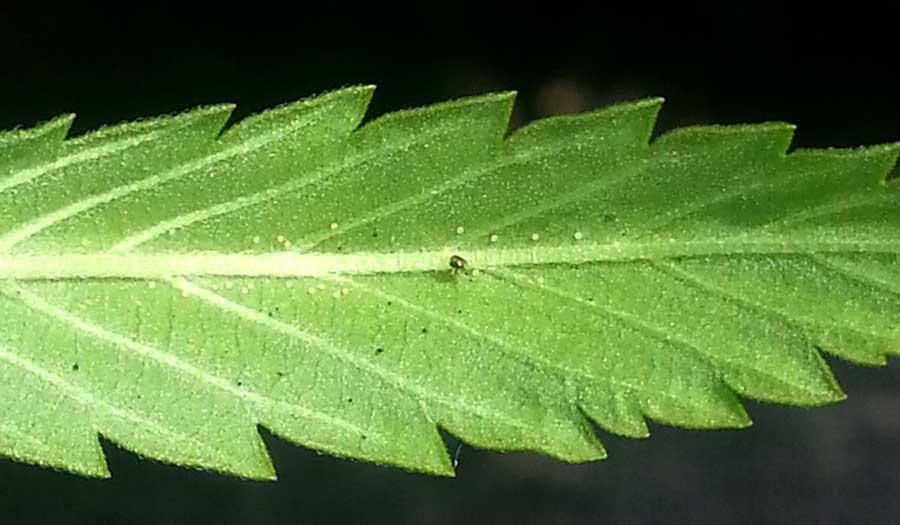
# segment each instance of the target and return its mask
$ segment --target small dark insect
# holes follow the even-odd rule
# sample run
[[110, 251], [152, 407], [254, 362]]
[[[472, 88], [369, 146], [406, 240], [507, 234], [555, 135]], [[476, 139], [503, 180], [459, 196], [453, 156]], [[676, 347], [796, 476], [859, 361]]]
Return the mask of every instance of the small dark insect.
[[467, 263], [465, 259], [458, 255], [452, 255], [449, 262], [450, 267], [454, 272], [454, 273], [465, 270]]

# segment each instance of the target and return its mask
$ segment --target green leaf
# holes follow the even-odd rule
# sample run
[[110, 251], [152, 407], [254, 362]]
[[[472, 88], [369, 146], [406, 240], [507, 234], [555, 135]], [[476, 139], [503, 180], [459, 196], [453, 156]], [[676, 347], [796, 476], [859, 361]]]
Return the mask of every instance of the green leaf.
[[211, 106], [176, 116], [119, 125], [65, 141], [73, 116], [0, 135], [0, 407], [0, 455], [91, 476], [108, 476], [98, 434], [145, 457], [252, 478], [275, 477], [257, 425], [299, 445], [333, 454], [442, 475], [453, 474], [438, 426], [475, 446], [499, 450], [533, 450], [573, 463], [605, 457], [591, 424], [631, 438], [648, 436], [645, 418], [690, 428], [736, 428], [751, 424], [737, 396], [793, 405], [820, 405], [844, 398], [819, 349], [861, 364], [884, 364], [886, 355], [900, 353], [900, 189], [885, 179], [899, 153], [897, 144], [850, 150], [799, 150], [787, 154], [793, 127], [781, 123], [680, 129], [649, 142], [660, 99], [534, 122], [504, 138], [514, 94], [494, 94], [390, 114], [359, 127], [373, 89], [355, 86], [265, 112], [222, 131], [233, 107]]

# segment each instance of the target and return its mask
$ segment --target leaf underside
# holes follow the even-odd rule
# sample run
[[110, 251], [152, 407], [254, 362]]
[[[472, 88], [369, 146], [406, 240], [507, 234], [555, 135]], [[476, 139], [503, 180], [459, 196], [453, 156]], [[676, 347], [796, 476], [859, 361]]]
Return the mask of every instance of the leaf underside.
[[0, 455], [89, 476], [109, 476], [98, 435], [147, 458], [251, 478], [275, 477], [257, 425], [299, 445], [337, 455], [441, 475], [453, 472], [438, 426], [474, 446], [499, 450], [531, 450], [574, 463], [605, 457], [591, 423], [622, 436], [647, 437], [646, 419], [689, 428], [737, 428], [751, 424], [738, 396], [802, 406], [829, 404], [845, 397], [819, 351], [862, 364], [881, 364], [900, 348], [900, 189], [886, 178], [898, 155], [897, 144], [849, 150], [789, 150], [793, 127], [783, 123], [683, 128], [649, 141], [661, 100], [642, 100], [588, 113], [539, 120], [505, 137], [514, 94], [493, 94], [390, 114], [360, 126], [373, 89], [366, 86], [343, 89], [262, 113], [223, 130], [233, 107], [224, 105], [104, 129], [66, 140], [73, 116], [0, 135], [0, 418]]

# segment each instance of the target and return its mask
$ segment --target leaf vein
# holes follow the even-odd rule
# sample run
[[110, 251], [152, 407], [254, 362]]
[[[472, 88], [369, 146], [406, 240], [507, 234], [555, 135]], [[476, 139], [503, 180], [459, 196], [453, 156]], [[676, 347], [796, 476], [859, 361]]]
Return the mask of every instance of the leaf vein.
[[835, 214], [843, 211], [847, 211], [858, 207], [883, 201], [897, 198], [898, 197], [885, 191], [881, 193], [866, 193], [857, 195], [851, 198], [842, 197], [840, 200], [827, 202], [810, 208], [797, 210], [782, 217], [776, 218], [771, 221], [761, 225], [759, 227], [768, 229], [772, 229], [781, 226], [789, 226], [797, 223], [816, 218]]
[[344, 221], [340, 229], [324, 233], [317, 236], [301, 240], [299, 244], [301, 251], [310, 251], [323, 242], [330, 239], [341, 237], [354, 230], [376, 221], [387, 218], [406, 209], [423, 203], [442, 194], [470, 183], [487, 174], [499, 169], [544, 158], [572, 146], [562, 145], [557, 147], [537, 148], [515, 153], [484, 164], [478, 164], [462, 171], [459, 175], [447, 180], [441, 184], [427, 189], [417, 194], [386, 205], [379, 206], [368, 214], [361, 216], [352, 217]]
[[32, 220], [0, 238], [0, 253], [8, 252], [16, 245], [52, 226], [98, 206], [120, 199], [130, 194], [151, 189], [173, 180], [179, 179], [203, 168], [265, 147], [272, 142], [295, 130], [315, 125], [319, 116], [327, 110], [329, 106], [323, 106], [310, 111], [306, 118], [295, 121], [281, 129], [276, 129], [235, 145], [229, 145], [214, 153], [183, 164], [158, 175], [152, 175], [140, 180], [119, 186], [105, 192], [86, 197]]
[[375, 365], [332, 343], [326, 338], [272, 318], [259, 311], [231, 301], [224, 297], [184, 279], [172, 281], [175, 286], [184, 291], [248, 322], [254, 322], [275, 331], [301, 340], [338, 359], [358, 369], [378, 377], [399, 390], [413, 395], [413, 399], [421, 400], [428, 399], [458, 411], [489, 419], [502, 421], [510, 426], [523, 429], [531, 429], [529, 425], [504, 413], [490, 410], [476, 405], [467, 405], [449, 397], [436, 394], [413, 383], [401, 375], [385, 369], [381, 366]]
[[269, 202], [277, 197], [323, 181], [346, 170], [351, 169], [371, 160], [377, 165], [388, 161], [392, 152], [401, 151], [440, 134], [442, 128], [437, 128], [415, 136], [410, 141], [390, 144], [382, 148], [377, 148], [342, 159], [339, 163], [312, 172], [308, 176], [292, 180], [281, 185], [191, 212], [158, 223], [144, 230], [129, 236], [110, 248], [109, 252], [124, 252], [159, 237], [164, 234], [218, 216], [225, 215], [252, 206]]
[[834, 261], [822, 256], [814, 255], [807, 256], [817, 264], [837, 272], [857, 282], [873, 287], [891, 295], [900, 296], [900, 287], [894, 282], [887, 281], [877, 276], [866, 273], [860, 268], [851, 267], [845, 263]]
[[53, 304], [26, 288], [18, 285], [10, 286], [11, 292], [10, 296], [16, 298], [33, 310], [41, 313], [66, 324], [79, 331], [100, 340], [112, 343], [119, 348], [123, 348], [185, 374], [203, 383], [250, 403], [265, 406], [287, 410], [291, 413], [341, 429], [364, 434], [362, 429], [350, 423], [334, 417], [296, 404], [270, 398], [266, 396], [234, 387], [228, 381], [203, 371], [198, 368], [152, 346], [138, 342], [85, 320]]
[[130, 422], [153, 433], [181, 442], [189, 442], [202, 447], [205, 445], [192, 437], [179, 432], [151, 419], [146, 418], [132, 410], [121, 408], [107, 402], [81, 387], [77, 386], [26, 358], [15, 354], [0, 345], [0, 359], [38, 378], [58, 390], [64, 392], [73, 399], [90, 410], [100, 409], [119, 419]]
[[[505, 354], [510, 356], [531, 367], [539, 369], [543, 367], [550, 369], [558, 375], [563, 377], [563, 381], [570, 376], [583, 380], [600, 382], [638, 392], [647, 391], [643, 386], [616, 378], [596, 376], [582, 370], [568, 368], [562, 365], [536, 356], [537, 352], [533, 355], [527, 355], [517, 351], [510, 345], [500, 338], [481, 332], [464, 323], [446, 317], [405, 299], [368, 285], [363, 284], [356, 280], [332, 275], [327, 279], [341, 283], [351, 285], [365, 292], [412, 310], [420, 314], [425, 315], [448, 326], [456, 327], [476, 337], [494, 344]], [[506, 277], [513, 277], [513, 273], [491, 270], [488, 275], [493, 274]], [[665, 392], [655, 392], [671, 400], [680, 401], [677, 397]], [[528, 346], [528, 341], [518, 341], [515, 345]]]
[[843, 325], [829, 319], [808, 318], [789, 311], [741, 296], [738, 292], [731, 290], [724, 286], [706, 282], [698, 276], [670, 262], [658, 262], [650, 262], [655, 267], [681, 281], [701, 291], [714, 294], [718, 296], [731, 301], [740, 306], [768, 315], [776, 316], [803, 333], [807, 332], [810, 325], [827, 326], [836, 329], [856, 333], [862, 335], [879, 338], [879, 333], [861, 331], [852, 327]]
[[[40, 164], [34, 167], [22, 169], [12, 173], [0, 180], [0, 193], [32, 181], [41, 177], [75, 164], [99, 160], [153, 140], [162, 134], [162, 130], [154, 130], [135, 137], [129, 137], [89, 148], [83, 151], [62, 156], [51, 162]], [[76, 141], [69, 141], [70, 145]]]

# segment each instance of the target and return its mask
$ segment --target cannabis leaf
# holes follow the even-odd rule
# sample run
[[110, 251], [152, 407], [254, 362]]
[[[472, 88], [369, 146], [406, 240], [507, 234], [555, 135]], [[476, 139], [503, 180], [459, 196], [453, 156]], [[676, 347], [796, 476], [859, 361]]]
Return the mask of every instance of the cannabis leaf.
[[72, 116], [0, 135], [0, 430], [0, 453], [11, 458], [91, 476], [108, 476], [97, 434], [145, 457], [252, 478], [275, 477], [256, 425], [304, 446], [334, 454], [443, 475], [453, 474], [438, 426], [476, 446], [499, 450], [528, 449], [576, 463], [605, 456], [589, 421], [623, 436], [647, 436], [646, 419], [693, 428], [743, 427], [751, 423], [737, 396], [798, 405], [828, 404], [844, 397], [818, 350], [860, 363], [880, 364], [900, 350], [900, 188], [884, 179], [898, 156], [897, 144], [850, 150], [798, 150], [786, 155], [793, 127], [781, 123], [680, 129], [648, 142], [661, 100], [643, 100], [585, 114], [540, 120], [503, 139], [514, 96], [505, 92], [390, 114], [359, 127], [373, 88], [354, 86], [266, 112], [222, 131], [233, 107], [224, 105], [108, 128], [66, 141]]

